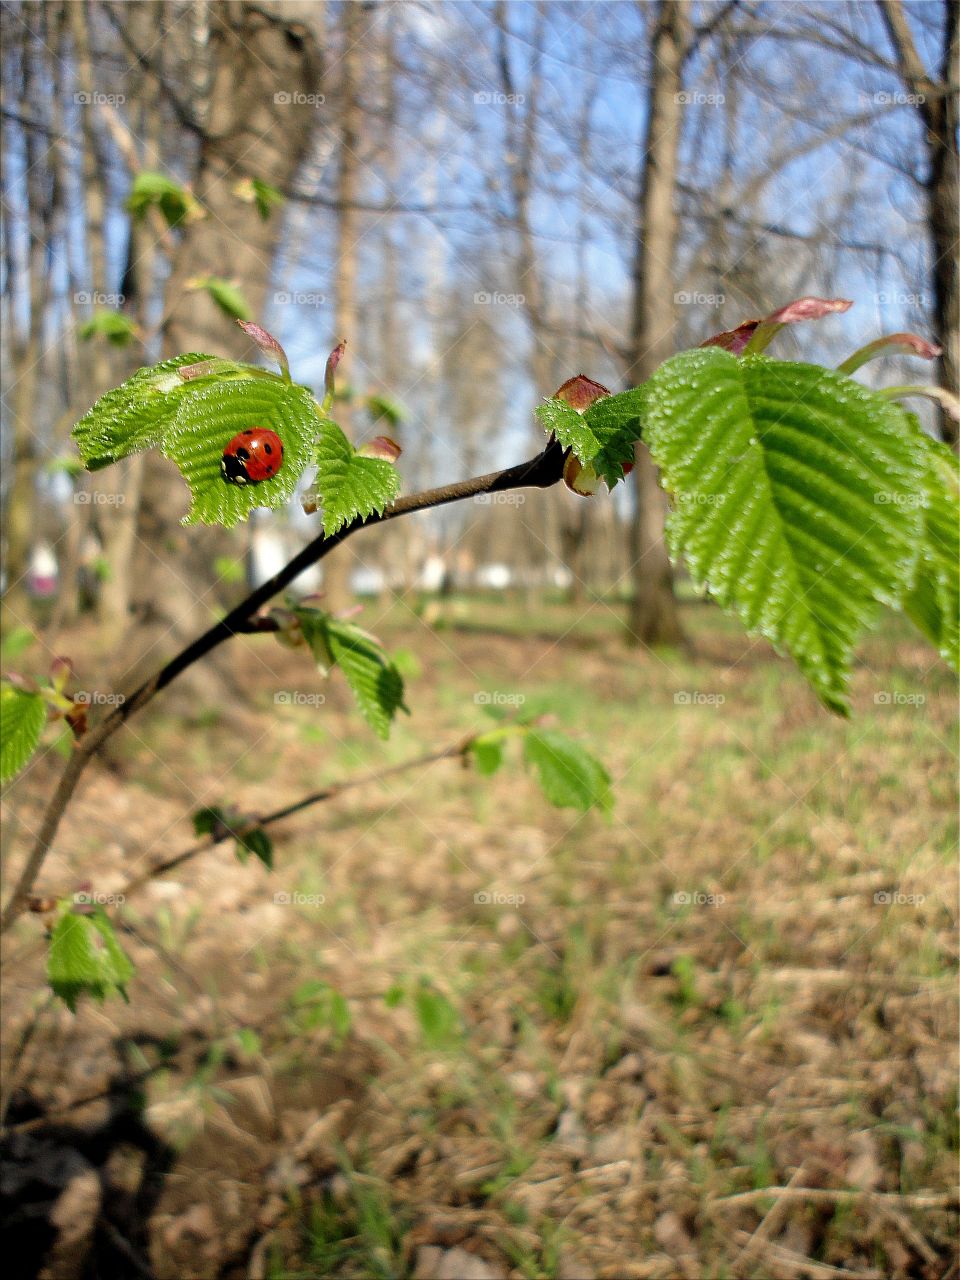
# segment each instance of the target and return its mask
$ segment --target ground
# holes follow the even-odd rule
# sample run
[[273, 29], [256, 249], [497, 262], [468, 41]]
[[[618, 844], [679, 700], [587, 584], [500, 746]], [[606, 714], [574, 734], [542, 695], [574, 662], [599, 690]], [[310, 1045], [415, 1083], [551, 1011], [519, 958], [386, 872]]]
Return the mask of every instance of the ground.
[[[544, 698], [560, 724], [603, 757], [616, 783], [613, 818], [550, 808], [516, 760], [490, 780], [452, 760], [369, 784], [295, 816], [277, 830], [274, 873], [219, 846], [129, 898], [121, 938], [139, 968], [128, 1003], [82, 1004], [75, 1017], [44, 995], [41, 921], [24, 918], [7, 947], [5, 1075], [13, 1241], [45, 1257], [48, 1276], [520, 1278], [944, 1277], [956, 1255], [956, 921], [954, 684], [942, 663], [903, 623], [889, 618], [859, 655], [849, 722], [823, 711], [793, 668], [705, 604], [685, 603], [690, 653], [630, 652], [622, 642], [619, 607], [452, 601], [430, 608], [429, 628], [406, 602], [368, 603], [361, 620], [406, 657], [410, 715], [384, 745], [361, 725], [337, 676], [324, 683], [303, 656], [262, 635], [233, 642], [251, 703], [183, 720], [158, 707], [124, 732], [122, 751], [89, 774], [43, 886], [58, 893], [89, 879], [100, 892], [117, 891], [136, 865], [191, 845], [190, 812], [224, 801], [261, 813], [358, 770], [372, 770], [455, 740], [484, 720], [482, 703]], [[11, 791], [7, 835], [30, 829], [59, 764], [51, 752]], [[78, 631], [76, 654], [95, 640]]]

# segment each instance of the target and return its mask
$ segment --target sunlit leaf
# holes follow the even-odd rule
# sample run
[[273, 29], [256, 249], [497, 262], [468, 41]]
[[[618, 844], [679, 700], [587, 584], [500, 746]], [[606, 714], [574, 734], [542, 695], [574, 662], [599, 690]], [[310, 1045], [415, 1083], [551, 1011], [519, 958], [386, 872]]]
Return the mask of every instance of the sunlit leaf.
[[46, 720], [46, 704], [42, 693], [26, 691], [4, 682], [0, 687], [0, 783], [5, 783], [19, 773], [36, 751]]
[[693, 581], [739, 615], [745, 624], [791, 654], [828, 708], [846, 715], [850, 664], [858, 634], [877, 617], [881, 603], [898, 606], [913, 580], [922, 522], [917, 502], [923, 464], [915, 436], [901, 410], [851, 380], [817, 366], [734, 355], [715, 347], [683, 353], [667, 361], [648, 382], [644, 435], [668, 489], [677, 496], [667, 531], [672, 554], [683, 555]]

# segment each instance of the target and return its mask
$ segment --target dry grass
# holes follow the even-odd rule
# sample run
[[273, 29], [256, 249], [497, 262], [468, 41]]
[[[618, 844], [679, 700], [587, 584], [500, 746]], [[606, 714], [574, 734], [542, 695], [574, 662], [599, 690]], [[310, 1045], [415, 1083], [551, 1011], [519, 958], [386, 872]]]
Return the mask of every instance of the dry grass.
[[[550, 810], [518, 767], [487, 781], [445, 762], [300, 815], [279, 838], [274, 875], [217, 850], [126, 906], [127, 946], [140, 965], [129, 1007], [46, 1008], [18, 1064], [13, 1119], [21, 1122], [109, 1087], [110, 1098], [66, 1111], [70, 1143], [99, 1174], [109, 1228], [83, 1246], [162, 1276], [385, 1277], [943, 1277], [956, 1253], [955, 893], [954, 686], [933, 655], [900, 626], [865, 647], [849, 724], [823, 713], [793, 670], [702, 605], [687, 608], [696, 656], [626, 654], [610, 607], [597, 603], [580, 624], [561, 606], [539, 612], [531, 628], [521, 607], [447, 605], [441, 628], [428, 632], [404, 605], [368, 608], [365, 621], [395, 645], [417, 650], [420, 674], [409, 679], [412, 716], [384, 748], [359, 728], [340, 686], [325, 687], [291, 654], [260, 638], [245, 641], [257, 706], [191, 732], [163, 714], [134, 727], [118, 772], [99, 771], [82, 792], [48, 887], [70, 888], [82, 877], [109, 893], [139, 859], [190, 843], [187, 812], [216, 801], [262, 810], [355, 769], [400, 760], [477, 724], [479, 692], [543, 698], [603, 756], [618, 784], [614, 819]], [[25, 960], [7, 977], [8, 1071], [41, 983], [40, 960]], [[11, 797], [26, 825], [53, 772], [44, 760]], [[326, 706], [274, 706], [275, 691], [327, 693]], [[30, 950], [38, 924], [26, 920], [9, 950]], [[37, 1123], [18, 1140], [52, 1144], [49, 1122]], [[323, 896], [316, 904], [275, 904], [275, 892]], [[144, 1092], [144, 1141], [130, 1079]]]

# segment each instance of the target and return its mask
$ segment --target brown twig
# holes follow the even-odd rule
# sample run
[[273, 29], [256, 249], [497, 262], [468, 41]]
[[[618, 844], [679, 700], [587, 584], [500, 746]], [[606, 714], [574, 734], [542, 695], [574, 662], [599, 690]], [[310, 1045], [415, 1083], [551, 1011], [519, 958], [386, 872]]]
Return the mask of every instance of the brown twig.
[[0, 933], [6, 930], [26, 909], [29, 895], [54, 840], [64, 813], [88, 763], [108, 739], [180, 674], [225, 641], [249, 629], [247, 625], [258, 609], [296, 579], [303, 571], [321, 560], [355, 532], [416, 511], [437, 507], [479, 495], [528, 487], [549, 488], [561, 479], [565, 452], [553, 439], [542, 452], [529, 461], [516, 466], [398, 499], [381, 513], [363, 521], [358, 519], [332, 536], [320, 535], [308, 544], [277, 573], [199, 637], [184, 648], [78, 741], [43, 815], [39, 829], [21, 874], [0, 916]]
[[255, 830], [261, 830], [314, 805], [333, 798], [346, 791], [442, 760], [464, 756], [476, 735], [471, 735], [457, 743], [380, 770], [361, 774], [312, 793], [293, 803], [263, 816], [249, 818], [235, 828], [224, 824], [202, 840], [173, 856], [155, 864], [146, 871], [128, 881], [118, 892], [118, 896], [127, 897], [150, 881], [182, 865], [202, 853], [231, 838], [239, 838]]

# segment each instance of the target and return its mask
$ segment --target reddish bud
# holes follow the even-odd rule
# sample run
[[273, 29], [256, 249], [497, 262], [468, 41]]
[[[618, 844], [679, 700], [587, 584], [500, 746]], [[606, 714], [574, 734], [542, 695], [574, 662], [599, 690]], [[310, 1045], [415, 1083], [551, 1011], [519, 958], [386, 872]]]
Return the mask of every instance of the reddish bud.
[[325, 369], [324, 381], [325, 403], [332, 403], [335, 389], [335, 372], [345, 352], [346, 341], [342, 339], [329, 355]]
[[715, 335], [699, 345], [705, 347], [716, 345], [738, 356], [746, 352], [755, 353], [763, 351], [783, 325], [822, 318], [827, 315], [848, 311], [853, 304], [851, 300], [841, 299], [825, 299], [809, 296], [792, 301], [761, 320], [752, 319], [743, 322], [735, 328]]
[[258, 347], [265, 354], [276, 361], [285, 376], [289, 376], [289, 369], [288, 360], [285, 352], [278, 340], [266, 330], [257, 324], [238, 319], [237, 323]]
[[402, 447], [388, 436], [378, 436], [360, 447], [358, 451], [359, 455], [382, 460], [392, 463], [397, 461], [402, 452]]
[[50, 669], [50, 680], [58, 692], [62, 692], [65, 687], [72, 677], [74, 670], [72, 660], [67, 657], [58, 657], [53, 660]]
[[859, 349], [838, 367], [838, 371], [849, 375], [871, 360], [894, 354], [915, 355], [924, 359], [932, 360], [941, 354], [941, 347], [917, 335], [910, 333], [897, 333], [879, 338]]
[[582, 465], [572, 452], [565, 459], [563, 473], [563, 479], [566, 486], [570, 491], [582, 497], [590, 497], [596, 494], [602, 482], [594, 469], [590, 464]]
[[66, 721], [70, 728], [75, 740], [82, 738], [87, 731], [88, 726], [87, 711], [86, 705], [74, 704], [72, 709], [65, 714]]
[[765, 323], [778, 324], [789, 324], [801, 321], [819, 319], [830, 314], [846, 312], [853, 306], [852, 300], [842, 299], [822, 299], [811, 295], [790, 302], [765, 318]]
[[601, 384], [579, 373], [565, 382], [554, 394], [553, 399], [561, 400], [577, 411], [581, 413], [596, 401], [611, 394], [610, 390]]
[[760, 322], [757, 318], [743, 322], [734, 329], [718, 333], [699, 344], [701, 348], [715, 345], [731, 352], [735, 355], [741, 355]]

